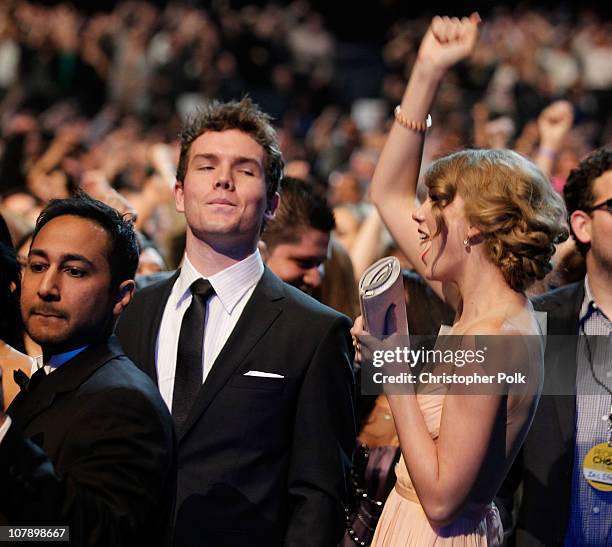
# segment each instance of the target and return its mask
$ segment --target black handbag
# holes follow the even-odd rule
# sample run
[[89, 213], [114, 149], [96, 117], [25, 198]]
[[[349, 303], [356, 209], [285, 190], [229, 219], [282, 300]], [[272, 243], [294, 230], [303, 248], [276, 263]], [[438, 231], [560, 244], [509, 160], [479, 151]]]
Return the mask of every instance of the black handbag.
[[352, 494], [351, 507], [347, 509], [347, 527], [345, 535], [339, 547], [352, 547], [356, 546], [365, 547], [370, 545], [385, 502], [396, 482], [395, 466], [400, 456], [400, 448], [395, 446], [382, 446], [374, 448], [369, 448], [365, 445], [359, 444], [355, 452], [351, 474]]

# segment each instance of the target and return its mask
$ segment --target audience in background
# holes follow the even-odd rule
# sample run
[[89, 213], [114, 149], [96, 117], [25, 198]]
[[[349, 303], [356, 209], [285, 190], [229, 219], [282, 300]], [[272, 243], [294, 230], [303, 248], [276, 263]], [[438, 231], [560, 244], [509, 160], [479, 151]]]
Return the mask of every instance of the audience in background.
[[261, 238], [266, 245], [267, 258], [266, 263], [269, 268], [284, 281], [311, 295], [320, 287], [325, 273], [323, 264], [329, 256], [330, 239], [331, 233], [335, 226], [333, 214], [323, 195], [319, 194], [313, 186], [302, 180], [284, 176], [280, 190], [281, 201], [273, 219], [267, 223]]
[[[80, 188], [134, 220], [141, 244], [139, 287], [160, 279], [181, 264], [185, 246], [185, 219], [175, 211], [172, 189], [179, 157], [178, 133], [184, 118], [211, 99], [234, 100], [247, 94], [273, 117], [285, 163], [285, 176], [311, 181], [326, 196], [335, 216], [318, 230], [332, 235], [318, 247], [327, 249], [322, 268], [302, 268], [318, 276], [313, 283], [305, 273], [298, 284], [320, 300], [354, 319], [359, 313], [356, 283], [365, 269], [383, 255], [398, 254], [404, 268], [411, 269], [368, 200], [369, 186], [395, 106], [399, 103], [430, 17], [407, 18], [380, 6], [381, 19], [389, 22], [379, 43], [364, 35], [359, 44], [349, 42], [332, 19], [301, 0], [282, 5], [271, 2], [259, 6], [217, 1], [208, 6], [171, 2], [162, 7], [142, 1], [121, 1], [110, 10], [21, 0], [8, 0], [0, 5], [0, 207], [21, 262], [26, 255], [37, 215], [52, 198], [67, 197]], [[481, 37], [473, 56], [448, 72], [441, 84], [425, 146], [423, 167], [442, 155], [464, 147], [513, 149], [531, 158], [545, 172], [557, 192], [563, 193], [569, 173], [589, 151], [612, 142], [612, 23], [585, 9], [560, 6], [550, 10], [501, 6], [492, 9], [481, 26]], [[404, 272], [411, 332], [435, 333], [450, 314], [412, 271]], [[585, 258], [570, 239], [556, 248], [553, 272], [530, 288], [531, 296], [585, 278]], [[10, 319], [0, 337], [14, 357], [14, 347], [36, 357], [41, 349]], [[392, 446], [396, 441], [389, 410], [373, 399], [361, 405], [362, 426], [377, 416], [389, 427], [381, 445]], [[2, 298], [13, 302], [20, 288], [11, 250], [3, 246]], [[267, 233], [271, 269], [277, 260]], [[366, 427], [360, 440], [376, 447]], [[287, 237], [300, 239], [293, 226]], [[13, 379], [5, 370], [5, 389]], [[288, 209], [284, 223], [296, 213]]]
[[[364, 62], [380, 56], [380, 45], [363, 40], [363, 62], [356, 71], [343, 38], [333, 39], [333, 23], [304, 2], [237, 7], [229, 3], [214, 3], [209, 9], [172, 2], [162, 8], [140, 1], [119, 2], [111, 11], [85, 11], [67, 3], [51, 6], [23, 0], [9, 0], [0, 7], [0, 135], [0, 208], [20, 217], [19, 234], [25, 233], [44, 204], [52, 197], [64, 197], [80, 186], [89, 193], [137, 214], [137, 227], [151, 239], [170, 268], [178, 266], [174, 241], [184, 230], [184, 220], [173, 211], [171, 189], [178, 154], [176, 138], [183, 116], [210, 98], [237, 99], [246, 93], [275, 118], [286, 163], [298, 167], [301, 179], [313, 174], [327, 184], [332, 205], [364, 203], [370, 176], [385, 138], [385, 116], [398, 102], [413, 61], [416, 46], [427, 25], [427, 18], [403, 18], [393, 15], [378, 64]], [[513, 147], [547, 165], [557, 190], [561, 190], [568, 171], [588, 150], [611, 140], [612, 40], [608, 22], [587, 11], [572, 14], [564, 7], [546, 13], [531, 9], [496, 7], [483, 25], [483, 37], [473, 57], [445, 78], [433, 116], [436, 122], [429, 135], [425, 158], [431, 158], [465, 145]], [[574, 115], [537, 117], [558, 98], [568, 100]], [[551, 120], [567, 133], [556, 141], [545, 136]]]

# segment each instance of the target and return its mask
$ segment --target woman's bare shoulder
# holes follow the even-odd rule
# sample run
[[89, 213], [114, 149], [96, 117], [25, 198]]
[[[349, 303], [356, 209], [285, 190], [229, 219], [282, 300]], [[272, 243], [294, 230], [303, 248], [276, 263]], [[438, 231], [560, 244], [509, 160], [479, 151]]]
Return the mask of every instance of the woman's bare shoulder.
[[473, 322], [467, 327], [463, 333], [465, 335], [514, 335], [519, 336], [536, 335], [540, 334], [539, 328], [536, 316], [531, 304], [527, 302], [525, 305], [516, 306], [512, 306], [496, 312], [492, 312]]

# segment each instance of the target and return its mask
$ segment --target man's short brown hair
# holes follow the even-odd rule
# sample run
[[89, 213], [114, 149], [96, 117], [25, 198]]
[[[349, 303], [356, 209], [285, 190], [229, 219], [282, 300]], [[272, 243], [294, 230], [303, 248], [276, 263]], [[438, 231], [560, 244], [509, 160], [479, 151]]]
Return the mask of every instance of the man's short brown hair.
[[198, 111], [195, 116], [186, 122], [180, 135], [181, 148], [176, 177], [181, 184], [185, 178], [189, 160], [189, 153], [191, 145], [199, 136], [208, 131], [219, 132], [229, 130], [238, 130], [247, 134], [264, 149], [264, 168], [267, 197], [269, 201], [278, 190], [282, 176], [284, 164], [276, 136], [276, 132], [272, 126], [270, 116], [261, 111], [257, 105], [247, 96], [241, 100], [223, 103], [215, 100], [210, 102]]
[[261, 239], [265, 242], [270, 252], [278, 245], [285, 243], [297, 243], [303, 235], [304, 231], [313, 229], [328, 233], [335, 229], [335, 222], [333, 213], [324, 196], [311, 183], [292, 177], [284, 177], [281, 186], [281, 201], [274, 218], [267, 223]]
[[[612, 149], [606, 148], [602, 148], [594, 151], [581, 161], [575, 168], [571, 170], [563, 190], [564, 197], [569, 217], [576, 210], [588, 212], [594, 204], [593, 184], [595, 180], [608, 171], [612, 169]], [[581, 242], [576, 236], [570, 223], [571, 232], [577, 248], [581, 255], [585, 256], [590, 248], [590, 244]]]

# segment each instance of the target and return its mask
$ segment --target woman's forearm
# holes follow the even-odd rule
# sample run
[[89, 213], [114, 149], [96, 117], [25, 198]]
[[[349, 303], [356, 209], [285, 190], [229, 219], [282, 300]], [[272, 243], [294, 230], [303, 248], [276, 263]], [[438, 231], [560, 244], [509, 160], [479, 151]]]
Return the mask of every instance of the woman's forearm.
[[[392, 127], [378, 163], [372, 182], [370, 193], [373, 202], [378, 206], [387, 199], [397, 199], [398, 196], [411, 197], [416, 195], [416, 188], [421, 162], [424, 139], [424, 133], [407, 129], [395, 121]], [[443, 72], [427, 66], [426, 61], [418, 58], [415, 64], [400, 106], [402, 116], [406, 119], [421, 122], [425, 121], [430, 111]]]
[[403, 457], [420, 502], [428, 518], [433, 521], [444, 520], [448, 515], [447, 506], [447, 494], [442, 487], [440, 478], [437, 446], [428, 430], [423, 416], [419, 407], [416, 395], [387, 395], [395, 422]]

